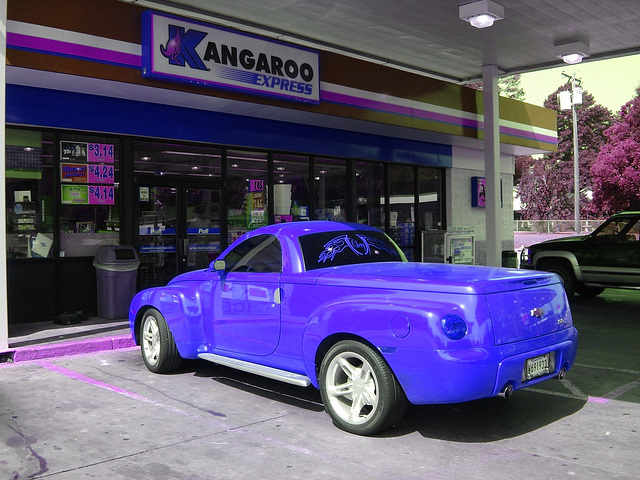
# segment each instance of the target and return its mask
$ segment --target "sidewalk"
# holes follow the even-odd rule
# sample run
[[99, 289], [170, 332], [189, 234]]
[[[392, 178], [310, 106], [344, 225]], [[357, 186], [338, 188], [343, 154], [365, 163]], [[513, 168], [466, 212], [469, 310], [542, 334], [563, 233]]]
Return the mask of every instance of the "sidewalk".
[[62, 356], [88, 353], [105, 350], [110, 350], [135, 346], [129, 328], [128, 319], [109, 320], [98, 317], [91, 317], [79, 323], [70, 325], [57, 324], [51, 321], [47, 322], [37, 322], [9, 325], [9, 349], [0, 351], [0, 363], [32, 360]]

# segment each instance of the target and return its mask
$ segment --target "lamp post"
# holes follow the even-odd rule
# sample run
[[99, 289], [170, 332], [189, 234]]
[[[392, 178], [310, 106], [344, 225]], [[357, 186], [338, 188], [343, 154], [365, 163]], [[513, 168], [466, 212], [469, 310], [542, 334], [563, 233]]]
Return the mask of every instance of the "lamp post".
[[564, 91], [559, 93], [560, 107], [561, 110], [568, 110], [570, 107], [572, 111], [573, 133], [573, 146], [574, 168], [574, 227], [576, 234], [580, 234], [580, 192], [579, 169], [579, 161], [578, 130], [576, 105], [582, 104], [582, 89], [576, 79], [575, 73], [571, 76], [563, 73], [564, 76], [571, 79], [571, 91]]

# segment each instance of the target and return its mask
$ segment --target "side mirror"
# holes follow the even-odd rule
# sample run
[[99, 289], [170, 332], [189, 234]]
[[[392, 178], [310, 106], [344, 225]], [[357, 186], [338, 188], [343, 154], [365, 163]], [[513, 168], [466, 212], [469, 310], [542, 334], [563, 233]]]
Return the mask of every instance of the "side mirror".
[[213, 263], [213, 269], [218, 272], [223, 272], [226, 268], [226, 262], [223, 260], [215, 260]]

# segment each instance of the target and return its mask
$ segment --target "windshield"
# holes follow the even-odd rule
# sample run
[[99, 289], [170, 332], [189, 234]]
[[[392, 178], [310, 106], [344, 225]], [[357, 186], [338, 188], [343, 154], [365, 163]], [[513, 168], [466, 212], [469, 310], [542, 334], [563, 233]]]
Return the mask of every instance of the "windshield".
[[395, 245], [383, 232], [373, 231], [333, 231], [306, 235], [299, 238], [302, 249], [306, 271], [325, 267], [376, 262], [404, 261], [403, 256]]

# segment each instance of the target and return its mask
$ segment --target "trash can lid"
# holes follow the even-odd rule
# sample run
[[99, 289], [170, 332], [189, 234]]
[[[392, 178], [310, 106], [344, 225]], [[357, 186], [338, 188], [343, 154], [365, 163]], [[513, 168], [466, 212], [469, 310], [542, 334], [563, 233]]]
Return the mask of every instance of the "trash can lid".
[[126, 245], [103, 245], [98, 248], [93, 263], [96, 268], [107, 267], [117, 267], [115, 266], [124, 267], [130, 270], [137, 268], [140, 262], [138, 255], [134, 247]]

